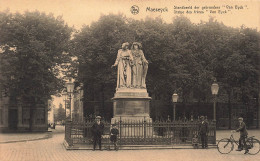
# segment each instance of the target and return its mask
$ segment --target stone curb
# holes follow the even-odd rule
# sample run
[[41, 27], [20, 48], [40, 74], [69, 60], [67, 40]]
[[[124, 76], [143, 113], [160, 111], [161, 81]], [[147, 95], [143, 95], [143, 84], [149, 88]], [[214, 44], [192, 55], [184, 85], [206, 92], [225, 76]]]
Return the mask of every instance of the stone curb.
[[[192, 147], [180, 147], [174, 146], [176, 147], [152, 147], [148, 148], [144, 147], [143, 148], [139, 147], [141, 148], [133, 147], [129, 147], [119, 148], [119, 150], [162, 150], [166, 149], [164, 150], [169, 149], [195, 149]], [[76, 147], [67, 147], [64, 145], [67, 151], [68, 150], [92, 150], [92, 148], [88, 148]], [[109, 149], [105, 149], [102, 151], [113, 151], [113, 149], [107, 150]], [[216, 149], [216, 147], [209, 147], [208, 149]], [[207, 149], [203, 149], [199, 148], [196, 150], [207, 150]]]
[[21, 142], [34, 141], [47, 139], [52, 137], [52, 133], [48, 133], [46, 134], [42, 137], [40, 137], [32, 139], [28, 139], [16, 140], [6, 141], [0, 142], [0, 144], [11, 143]]
[[[150, 146], [144, 145], [139, 145], [141, 146], [135, 145], [124, 145], [119, 147], [119, 150], [155, 150], [172, 149], [195, 149], [190, 145], [183, 145], [167, 146], [168, 145], [163, 146], [153, 145], [155, 146], [149, 145]], [[92, 150], [92, 146], [87, 146], [83, 147], [77, 146], [69, 146], [65, 139], [63, 143], [63, 144], [66, 150]], [[210, 146], [206, 149], [215, 149], [218, 147], [215, 145], [208, 145]], [[114, 150], [107, 148], [109, 147], [105, 146], [104, 147], [103, 151], [112, 151]], [[197, 148], [199, 149], [197, 150], [207, 150], [205, 149]]]

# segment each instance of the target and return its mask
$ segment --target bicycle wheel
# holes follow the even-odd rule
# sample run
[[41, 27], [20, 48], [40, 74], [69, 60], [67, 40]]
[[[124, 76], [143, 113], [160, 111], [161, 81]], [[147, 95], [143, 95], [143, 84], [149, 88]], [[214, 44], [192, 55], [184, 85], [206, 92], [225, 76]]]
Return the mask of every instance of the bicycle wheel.
[[248, 146], [248, 150], [249, 150], [248, 154], [254, 155], [258, 153], [259, 153], [260, 149], [260, 141], [256, 139], [252, 138], [250, 140], [249, 138], [246, 142], [246, 143]]
[[218, 151], [222, 154], [226, 154], [230, 153], [233, 149], [234, 146], [232, 141], [230, 139], [226, 138], [223, 138], [225, 139], [221, 139], [218, 143], [217, 145]]

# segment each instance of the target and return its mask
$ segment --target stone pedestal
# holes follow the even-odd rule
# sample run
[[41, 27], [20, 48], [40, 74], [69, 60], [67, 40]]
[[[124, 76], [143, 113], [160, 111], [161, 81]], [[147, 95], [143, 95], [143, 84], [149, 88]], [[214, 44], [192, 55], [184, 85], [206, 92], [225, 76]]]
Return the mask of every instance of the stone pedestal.
[[117, 119], [119, 121], [121, 116], [121, 120], [138, 121], [144, 120], [145, 119], [147, 121], [151, 121], [150, 114], [150, 103], [151, 97], [149, 97], [146, 89], [139, 89], [119, 88], [116, 92], [114, 96], [114, 98], [112, 98], [113, 102], [113, 117], [111, 121], [112, 121], [113, 124]]
[[[146, 121], [148, 123], [152, 123], [152, 119], [150, 117], [150, 102], [151, 98], [148, 94], [146, 89], [135, 89], [123, 88], [119, 88], [112, 99], [113, 101], [113, 118], [111, 119], [111, 123], [116, 123], [118, 124], [121, 118], [122, 125], [121, 128], [121, 135], [124, 136], [130, 136], [128, 137], [134, 136], [143, 135], [145, 130], [146, 135], [150, 135], [152, 128], [150, 127], [142, 126], [142, 122]], [[131, 128], [129, 124], [136, 124], [135, 126], [131, 125]], [[128, 122], [129, 126], [125, 126]]]

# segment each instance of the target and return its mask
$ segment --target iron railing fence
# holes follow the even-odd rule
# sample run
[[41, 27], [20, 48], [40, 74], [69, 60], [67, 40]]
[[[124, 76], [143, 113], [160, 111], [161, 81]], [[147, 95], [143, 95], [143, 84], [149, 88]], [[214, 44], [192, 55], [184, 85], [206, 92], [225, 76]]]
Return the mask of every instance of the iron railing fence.
[[[117, 128], [119, 129], [118, 142], [119, 145], [163, 145], [186, 144], [191, 144], [193, 136], [198, 134], [199, 121], [155, 121], [153, 122], [145, 121], [145, 117], [144, 120], [139, 121], [121, 120], [116, 121]], [[92, 144], [92, 137], [91, 128], [94, 123], [93, 121], [75, 122], [67, 121], [65, 127], [65, 139], [67, 143], [71, 146], [77, 144]], [[213, 121], [209, 121], [208, 128], [209, 126], [208, 141], [209, 144], [216, 144], [216, 123]], [[104, 134], [102, 137], [102, 143], [109, 143], [111, 124], [110, 122], [104, 122]]]

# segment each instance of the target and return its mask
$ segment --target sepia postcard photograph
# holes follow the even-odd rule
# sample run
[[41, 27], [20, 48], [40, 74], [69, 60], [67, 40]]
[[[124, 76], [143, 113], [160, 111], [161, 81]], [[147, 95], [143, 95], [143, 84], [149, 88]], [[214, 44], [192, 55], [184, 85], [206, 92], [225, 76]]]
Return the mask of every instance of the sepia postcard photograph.
[[260, 0], [0, 0], [0, 161], [174, 161], [257, 161], [260, 157]]

